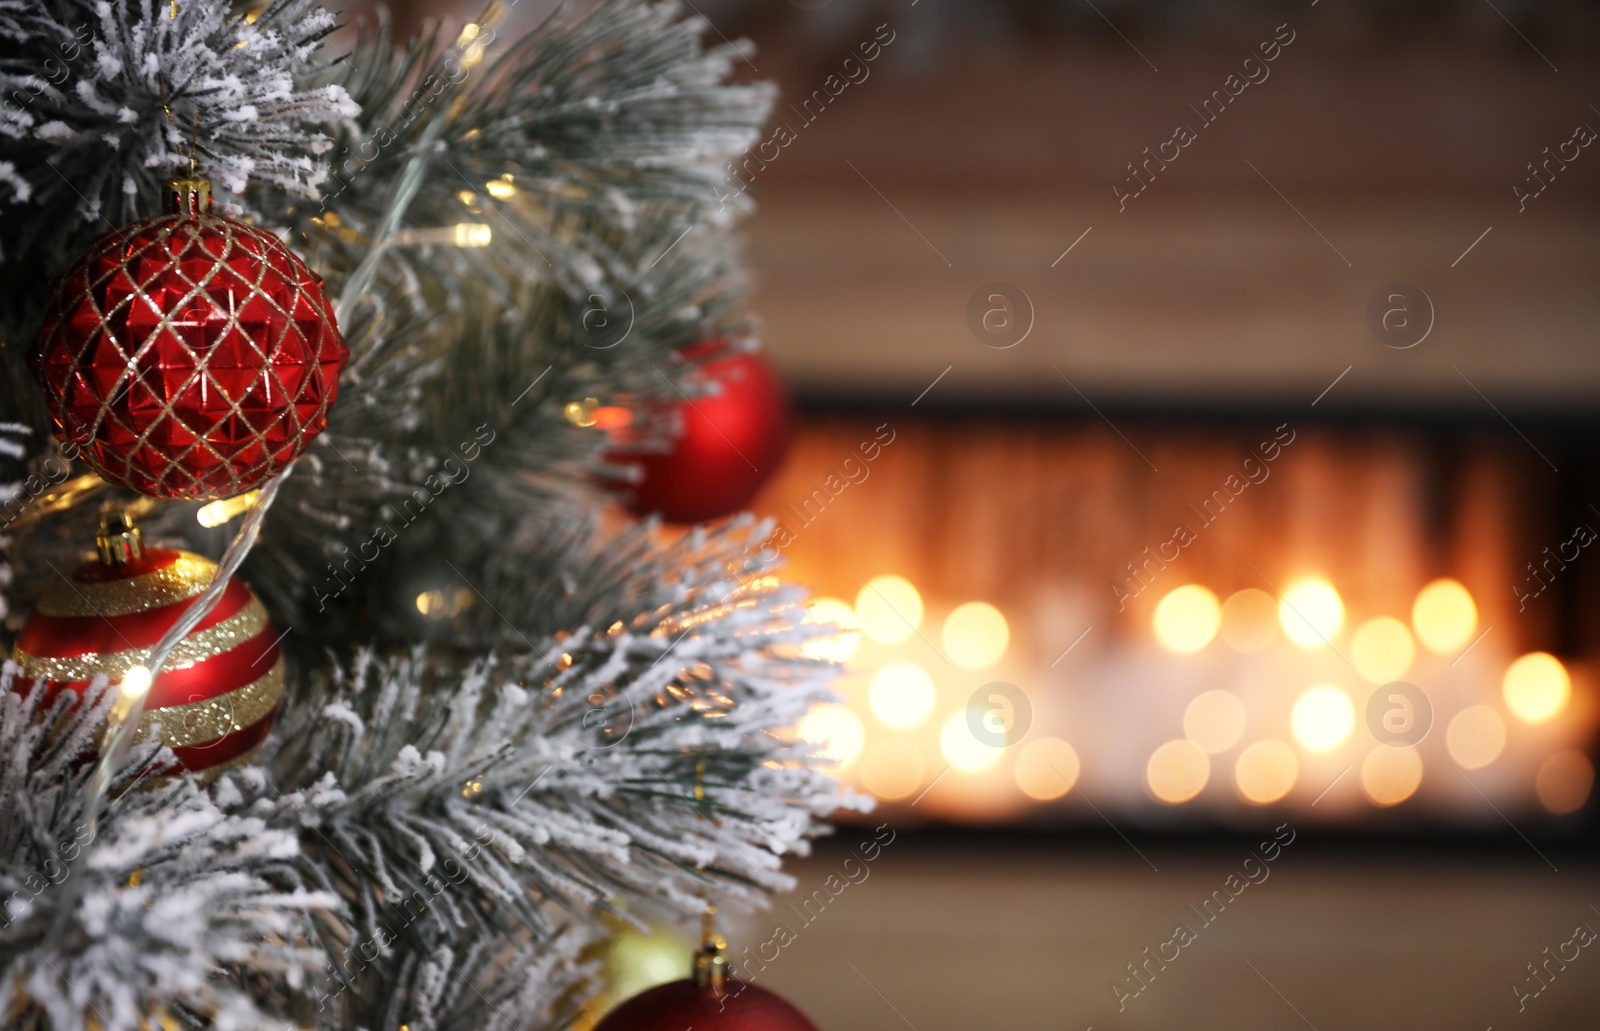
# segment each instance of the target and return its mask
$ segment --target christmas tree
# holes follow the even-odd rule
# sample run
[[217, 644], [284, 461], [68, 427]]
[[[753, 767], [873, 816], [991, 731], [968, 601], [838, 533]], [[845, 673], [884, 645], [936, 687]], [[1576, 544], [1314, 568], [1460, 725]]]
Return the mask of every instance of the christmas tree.
[[[734, 227], [749, 201], [724, 188], [725, 166], [758, 138], [770, 91], [726, 82], [736, 50], [706, 43], [674, 5], [625, 0], [564, 6], [519, 41], [501, 38], [495, 14], [396, 44], [381, 23], [345, 54], [332, 42], [337, 16], [308, 0], [250, 8], [224, 0], [0, 0], [0, 323], [6, 388], [0, 413], [0, 580], [8, 655], [0, 697], [0, 997], [7, 1029], [268, 1028], [561, 1028], [594, 992], [586, 953], [617, 913], [753, 904], [786, 883], [779, 858], [804, 849], [820, 818], [846, 802], [787, 728], [827, 690], [830, 666], [807, 655], [804, 595], [776, 580], [763, 526], [744, 516], [671, 536], [657, 525], [604, 518], [609, 486], [629, 476], [628, 452], [672, 447], [648, 415], [707, 389], [695, 365], [751, 346]], [[318, 369], [295, 366], [294, 429], [256, 486], [228, 501], [194, 487], [228, 464], [159, 464], [151, 431], [121, 445], [99, 420], [158, 375], [205, 377], [123, 353], [64, 371], [36, 340], [109, 341], [115, 316], [60, 312], [61, 274], [96, 246], [85, 283], [132, 249], [129, 224], [160, 215], [173, 194], [201, 211], [203, 174], [228, 247], [270, 255], [298, 305], [322, 279], [328, 308], [287, 314], [339, 380], [304, 394]], [[177, 548], [217, 560], [164, 559], [204, 573], [154, 599], [182, 610], [135, 647], [63, 660], [26, 659], [18, 634], [123, 632], [149, 601], [116, 580], [118, 609], [41, 610], [100, 533], [107, 564]], [[165, 677], [206, 667], [194, 641], [252, 612], [251, 641], [275, 640], [237, 677], [261, 704], [245, 722], [240, 691], [206, 702], [213, 733], [266, 735], [223, 763], [176, 747], [178, 718], [153, 703]], [[591, 417], [598, 401], [648, 425], [620, 443]], [[193, 254], [164, 272], [197, 284], [240, 273], [214, 270]], [[58, 432], [94, 394], [93, 442]], [[105, 451], [120, 447], [131, 479], [108, 472]], [[186, 299], [157, 328], [187, 325]], [[231, 312], [226, 334], [254, 324]]]

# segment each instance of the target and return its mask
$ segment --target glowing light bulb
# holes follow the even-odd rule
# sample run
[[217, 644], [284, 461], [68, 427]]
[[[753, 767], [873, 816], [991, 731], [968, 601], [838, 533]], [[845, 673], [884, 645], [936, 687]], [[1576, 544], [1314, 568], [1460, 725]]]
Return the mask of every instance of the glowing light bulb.
[[1004, 748], [996, 747], [979, 740], [972, 732], [967, 711], [963, 710], [952, 714], [945, 720], [940, 732], [940, 749], [946, 760], [954, 767], [966, 773], [978, 773], [986, 770], [999, 763]]
[[492, 243], [493, 237], [492, 228], [489, 224], [475, 223], [459, 223], [451, 227], [452, 241], [455, 246], [470, 248], [480, 248], [487, 247]]
[[1368, 754], [1362, 763], [1361, 778], [1364, 793], [1373, 804], [1382, 807], [1397, 805], [1409, 799], [1417, 790], [1423, 780], [1423, 761], [1414, 748], [1380, 745]]
[[1349, 696], [1339, 687], [1329, 684], [1315, 685], [1302, 693], [1295, 703], [1291, 715], [1291, 726], [1295, 738], [1304, 749], [1315, 753], [1329, 752], [1344, 744], [1351, 735], [1355, 720], [1354, 706]]
[[885, 575], [873, 578], [858, 593], [855, 610], [863, 632], [874, 641], [883, 644], [897, 644], [909, 638], [917, 631], [923, 616], [923, 602], [916, 588], [902, 577]]
[[1185, 710], [1183, 724], [1185, 736], [1209, 754], [1221, 753], [1232, 747], [1243, 734], [1246, 722], [1245, 707], [1238, 697], [1230, 692], [1218, 689], [1205, 692], [1193, 699]]
[[1400, 620], [1384, 616], [1368, 620], [1357, 629], [1351, 639], [1351, 661], [1357, 672], [1370, 682], [1381, 685], [1397, 680], [1409, 670], [1415, 658], [1416, 648], [1410, 631]]
[[1472, 594], [1455, 579], [1442, 578], [1431, 582], [1419, 592], [1413, 604], [1412, 623], [1418, 638], [1426, 649], [1437, 654], [1455, 654], [1470, 641], [1476, 628], [1478, 614]]
[[1499, 712], [1490, 705], [1475, 705], [1462, 710], [1449, 723], [1446, 732], [1447, 749], [1453, 761], [1462, 768], [1472, 770], [1484, 767], [1495, 761], [1503, 753], [1507, 740], [1507, 727]]
[[861, 643], [858, 620], [852, 607], [843, 600], [830, 597], [815, 598], [808, 604], [805, 623], [820, 626], [835, 626], [839, 630], [835, 634], [809, 638], [802, 646], [802, 654], [809, 658], [842, 663], [848, 662], [859, 650]]
[[1267, 805], [1282, 799], [1292, 790], [1297, 780], [1299, 768], [1298, 758], [1292, 747], [1283, 741], [1268, 739], [1252, 743], [1241, 752], [1236, 762], [1235, 773], [1236, 786], [1243, 800], [1256, 805]]
[[1334, 587], [1324, 579], [1312, 578], [1296, 582], [1288, 588], [1279, 604], [1279, 621], [1286, 635], [1297, 646], [1307, 649], [1323, 647], [1331, 642], [1343, 624], [1344, 614], [1343, 602]]
[[1187, 654], [1202, 650], [1216, 636], [1222, 620], [1220, 603], [1213, 592], [1198, 584], [1187, 584], [1179, 587], [1165, 595], [1157, 605], [1153, 615], [1153, 631], [1158, 642], [1165, 649], [1176, 654]]
[[388, 239], [388, 246], [450, 246], [466, 248], [480, 248], [490, 246], [493, 238], [491, 226], [479, 223], [458, 223], [452, 226], [416, 227], [397, 230]]
[[1267, 592], [1254, 588], [1246, 588], [1232, 594], [1222, 606], [1221, 637], [1228, 646], [1241, 653], [1253, 653], [1261, 651], [1271, 645], [1278, 633], [1277, 602]]
[[1514, 716], [1525, 723], [1538, 724], [1552, 719], [1566, 707], [1571, 693], [1570, 677], [1561, 662], [1546, 652], [1536, 652], [1522, 656], [1513, 662], [1505, 673], [1502, 686], [1504, 701]]
[[1079, 756], [1069, 743], [1059, 739], [1046, 737], [1033, 740], [1023, 747], [1017, 757], [1014, 772], [1015, 779], [1020, 790], [1035, 801], [1050, 801], [1064, 796], [1076, 785], [1081, 769]]
[[984, 602], [976, 601], [963, 604], [951, 612], [943, 624], [942, 639], [946, 654], [953, 663], [966, 669], [980, 669], [993, 665], [1005, 655], [1009, 644], [1009, 627], [1002, 613], [996, 607]]
[[222, 525], [246, 511], [252, 506], [259, 495], [259, 488], [234, 497], [210, 502], [199, 509], [196, 513], [196, 520], [202, 527], [211, 528]]
[[922, 668], [912, 663], [895, 663], [884, 667], [874, 675], [869, 688], [869, 705], [874, 715], [888, 727], [903, 730], [911, 729], [923, 723], [931, 713], [935, 703], [936, 693], [933, 678]]
[[861, 753], [865, 738], [865, 730], [859, 717], [845, 707], [834, 705], [824, 705], [813, 708], [800, 722], [796, 732], [801, 739], [821, 747], [820, 755], [844, 767], [850, 765]]
[[1181, 804], [1194, 798], [1204, 789], [1210, 777], [1210, 761], [1205, 752], [1189, 740], [1174, 740], [1161, 745], [1148, 760], [1146, 774], [1147, 787], [1155, 799], [1166, 804]]
[[135, 665], [127, 670], [120, 683], [120, 691], [123, 697], [131, 700], [143, 697], [149, 690], [152, 684], [152, 675], [150, 670], [142, 665]]

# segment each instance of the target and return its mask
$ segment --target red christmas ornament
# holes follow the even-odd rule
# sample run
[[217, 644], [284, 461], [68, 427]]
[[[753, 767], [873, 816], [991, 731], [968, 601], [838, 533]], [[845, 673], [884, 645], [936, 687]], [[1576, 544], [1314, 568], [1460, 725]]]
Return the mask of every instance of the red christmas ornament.
[[[121, 514], [103, 517], [98, 541], [101, 560], [85, 563], [40, 600], [21, 628], [14, 658], [23, 670], [13, 689], [26, 694], [41, 679], [49, 696], [68, 688], [81, 692], [95, 675], [104, 674], [117, 685], [134, 666], [143, 666], [151, 648], [178, 620], [192, 599], [210, 584], [218, 568], [208, 559], [184, 551], [143, 548], [139, 531]], [[198, 771], [244, 761], [264, 739], [277, 714], [285, 684], [279, 638], [258, 598], [236, 577], [229, 582], [216, 608], [179, 644], [150, 685], [138, 733], [141, 740], [159, 722], [161, 740], [173, 749], [177, 765], [161, 772]]]
[[708, 1031], [817, 1031], [815, 1025], [798, 1009], [774, 993], [737, 980], [732, 975], [724, 941], [709, 930], [695, 958], [694, 977], [656, 986], [620, 1004], [601, 1020], [594, 1031]]
[[699, 1031], [817, 1031], [815, 1025], [796, 1008], [772, 992], [731, 979], [721, 987], [704, 986], [693, 980], [680, 980], [652, 988], [628, 1000], [609, 1013], [597, 1026], [595, 1031], [684, 1031], [687, 1027]]
[[[623, 502], [636, 514], [658, 513], [670, 523], [698, 523], [743, 510], [779, 464], [787, 448], [790, 426], [788, 403], [780, 381], [762, 354], [740, 352], [706, 362], [688, 377], [694, 385], [712, 385], [715, 391], [683, 399], [663, 412], [649, 413], [649, 422], [664, 415], [679, 430], [667, 452], [612, 452], [608, 457], [614, 462], [642, 466], [642, 480], [622, 487]], [[723, 347], [719, 340], [686, 349], [685, 358]], [[634, 433], [613, 435], [620, 442], [629, 442]]]
[[60, 437], [105, 479], [151, 496], [182, 499], [226, 498], [247, 491], [287, 467], [324, 428], [347, 352], [319, 278], [270, 232], [210, 213], [210, 184], [201, 178], [172, 182], [175, 212], [104, 235], [55, 283], [40, 338], [29, 358]]

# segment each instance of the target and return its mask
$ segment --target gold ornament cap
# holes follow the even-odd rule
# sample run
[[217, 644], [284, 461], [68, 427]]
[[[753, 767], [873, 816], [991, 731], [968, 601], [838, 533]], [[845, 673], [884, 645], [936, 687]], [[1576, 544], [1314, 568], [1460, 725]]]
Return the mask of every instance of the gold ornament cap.
[[96, 539], [100, 561], [108, 567], [139, 559], [143, 554], [142, 533], [127, 512], [119, 511], [102, 514]]
[[200, 175], [192, 174], [167, 181], [170, 209], [180, 215], [195, 215], [208, 214], [211, 209], [212, 182]]

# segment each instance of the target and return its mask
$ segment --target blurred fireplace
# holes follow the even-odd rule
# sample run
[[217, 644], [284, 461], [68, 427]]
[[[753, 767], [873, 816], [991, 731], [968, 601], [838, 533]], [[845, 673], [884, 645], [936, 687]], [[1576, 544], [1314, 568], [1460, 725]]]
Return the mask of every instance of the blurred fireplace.
[[850, 657], [842, 707], [814, 711], [803, 731], [847, 761], [843, 776], [905, 815], [968, 822], [1097, 820], [1093, 807], [1151, 826], [1239, 822], [1260, 807], [1351, 825], [1440, 824], [1504, 829], [1501, 815], [1555, 831], [1580, 825], [1594, 777], [1590, 749], [1597, 717], [1588, 619], [1600, 580], [1590, 546], [1600, 513], [1586, 503], [1587, 457], [1483, 423], [1453, 425], [1201, 420], [1006, 418], [912, 418], [901, 411], [813, 414], [805, 419], [786, 466], [755, 507], [776, 520], [790, 575], [816, 589], [819, 618], [859, 621], [866, 632], [842, 635], [831, 650]]

